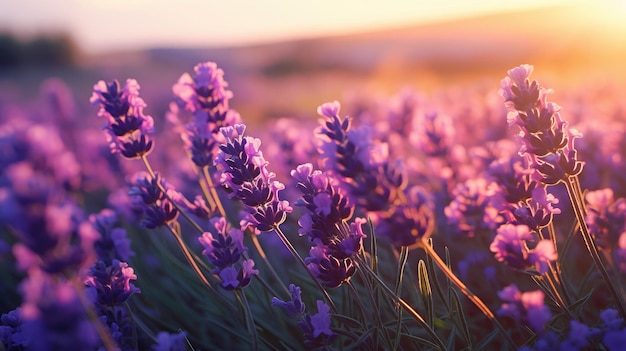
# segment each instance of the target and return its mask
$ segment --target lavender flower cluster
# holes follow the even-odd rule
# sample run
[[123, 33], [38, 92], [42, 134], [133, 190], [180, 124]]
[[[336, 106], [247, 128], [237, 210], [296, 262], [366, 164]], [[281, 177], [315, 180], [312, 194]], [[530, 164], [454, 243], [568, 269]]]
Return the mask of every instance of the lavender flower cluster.
[[[547, 99], [554, 93], [530, 78], [534, 66], [522, 65], [509, 70], [498, 88], [431, 97], [406, 89], [394, 97], [362, 96], [363, 101], [344, 102], [345, 115], [338, 100], [317, 107], [318, 122], [282, 118], [264, 130], [252, 130], [230, 105], [234, 95], [216, 62], [203, 62], [174, 82], [164, 125], [151, 116], [136, 79], [95, 83], [90, 101], [103, 125], [104, 137], [92, 141], [93, 126], [72, 123], [77, 108], [66, 85], [56, 79], [43, 85], [45, 121], [21, 117], [38, 112], [0, 104], [0, 264], [2, 268], [0, 289], [8, 297], [1, 303], [0, 344], [4, 350], [185, 350], [208, 349], [259, 350], [305, 349], [328, 350], [500, 349], [551, 350], [622, 349], [626, 334], [626, 299], [623, 286], [626, 269], [626, 193], [622, 142], [599, 150], [603, 136], [599, 127]], [[626, 140], [626, 126], [613, 121], [617, 127], [610, 134], [616, 140]]]

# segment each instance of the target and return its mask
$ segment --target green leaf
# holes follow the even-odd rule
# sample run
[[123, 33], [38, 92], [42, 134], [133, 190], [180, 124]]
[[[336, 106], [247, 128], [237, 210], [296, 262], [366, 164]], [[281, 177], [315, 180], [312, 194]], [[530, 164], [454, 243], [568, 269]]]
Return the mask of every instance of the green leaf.
[[456, 315], [455, 313], [456, 319], [460, 322], [462, 329], [462, 333], [466, 343], [471, 350], [472, 347], [471, 336], [468, 324], [462, 306], [460, 299], [457, 292], [453, 288], [452, 293], [453, 300], [456, 306]]
[[491, 344], [493, 340], [499, 333], [498, 329], [494, 330], [490, 333], [477, 345], [476, 350], [478, 351], [485, 350], [489, 350], [493, 348]]

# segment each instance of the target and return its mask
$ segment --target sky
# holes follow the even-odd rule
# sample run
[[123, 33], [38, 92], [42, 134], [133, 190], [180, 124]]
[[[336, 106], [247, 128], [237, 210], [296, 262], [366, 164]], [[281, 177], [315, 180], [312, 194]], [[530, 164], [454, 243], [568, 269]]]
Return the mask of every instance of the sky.
[[481, 14], [557, 5], [572, 2], [565, 0], [341, 0], [171, 0], [0, 0], [0, 31], [8, 31], [25, 38], [38, 33], [63, 31], [71, 34], [82, 49], [89, 53], [100, 53], [105, 51], [178, 46], [190, 47], [243, 45], [300, 38], [352, 33], [458, 18]]

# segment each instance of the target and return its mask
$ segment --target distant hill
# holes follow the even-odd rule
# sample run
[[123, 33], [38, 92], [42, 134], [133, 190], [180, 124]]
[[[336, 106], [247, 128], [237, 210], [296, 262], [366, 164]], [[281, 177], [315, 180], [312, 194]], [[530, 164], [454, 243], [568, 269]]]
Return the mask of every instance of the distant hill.
[[[533, 10], [496, 14], [373, 32], [280, 42], [253, 46], [199, 49], [195, 48], [154, 48], [141, 55], [143, 61], [174, 64], [181, 63], [190, 64], [210, 58], [229, 68], [247, 72], [257, 70], [268, 76], [277, 76], [335, 70], [358, 74], [371, 73], [388, 64], [414, 69], [426, 69], [451, 73], [490, 69], [501, 69], [524, 62], [544, 62], [548, 64], [569, 65], [623, 62], [626, 57], [626, 26], [615, 28], [620, 24], [615, 20], [606, 17], [613, 15], [619, 18], [619, 14], [612, 14], [602, 7], [592, 7], [588, 3]], [[620, 16], [626, 18], [625, 11]]]

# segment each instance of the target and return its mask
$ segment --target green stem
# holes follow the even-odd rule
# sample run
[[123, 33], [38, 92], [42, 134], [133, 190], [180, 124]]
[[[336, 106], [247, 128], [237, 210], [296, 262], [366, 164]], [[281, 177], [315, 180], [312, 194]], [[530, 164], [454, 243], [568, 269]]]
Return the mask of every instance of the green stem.
[[574, 210], [578, 222], [584, 242], [593, 260], [603, 279], [607, 285], [612, 296], [616, 303], [622, 317], [626, 317], [626, 307], [615, 287], [608, 273], [600, 255], [597, 249], [597, 245], [586, 224], [584, 216], [584, 206], [581, 195], [576, 189], [575, 180], [569, 177], [565, 182]]
[[442, 351], [447, 349], [445, 345], [439, 337], [418, 312], [405, 301], [400, 297], [395, 294], [380, 278], [363, 260], [359, 259], [358, 261], [359, 267], [364, 269], [387, 293], [394, 301], [402, 306], [425, 330], [435, 341]]
[[[373, 315], [377, 325], [378, 329], [382, 336], [388, 348], [392, 348], [392, 345], [385, 328], [381, 318], [380, 310], [378, 302], [376, 299], [372, 288], [367, 288], [368, 295], [374, 311]], [[364, 281], [366, 281], [364, 274], [360, 269], [358, 271]], [[374, 343], [378, 347], [377, 333], [375, 338]]]
[[289, 297], [290, 293], [289, 290], [285, 285], [273, 267], [261, 245], [256, 235], [253, 232], [250, 236], [255, 247], [257, 251], [268, 268], [271, 274], [274, 278], [280, 285], [282, 289], [286, 292]]
[[510, 336], [496, 318], [493, 313], [479, 297], [472, 293], [462, 281], [451, 271], [447, 265], [439, 256], [434, 249], [430, 246], [425, 239], [420, 245], [433, 260], [436, 265], [440, 268], [452, 283], [458, 287], [469, 300], [484, 313], [500, 331], [505, 337], [508, 343], [516, 350], [517, 346]]
[[358, 293], [356, 289], [350, 281], [349, 281], [344, 285], [347, 285], [351, 294], [353, 295], [353, 300], [356, 301], [358, 308], [359, 306], [360, 313], [362, 318], [361, 319], [362, 326], [363, 328], [367, 328], [367, 317], [364, 306]]
[[205, 181], [206, 181], [211, 195], [219, 212], [222, 216], [226, 218], [226, 213], [224, 208], [218, 195], [216, 190], [211, 176], [208, 170], [208, 167], [203, 167], [202, 172], [204, 176]]
[[[409, 248], [405, 246], [402, 246], [398, 263], [398, 272], [396, 280], [395, 289], [396, 295], [400, 296], [400, 293], [402, 286], [404, 271], [408, 257], [409, 252]], [[394, 345], [393, 349], [396, 350], [398, 349], [400, 340], [400, 336], [402, 315], [402, 310], [398, 305], [398, 318], [396, 328], [396, 336], [394, 341]]]
[[274, 230], [281, 240], [291, 253], [299, 262], [301, 265], [309, 275], [313, 281], [317, 286], [322, 293], [330, 308], [333, 314], [338, 314], [337, 309], [334, 303], [330, 297], [328, 293], [309, 269], [306, 264], [302, 258], [298, 253], [282, 231], [279, 226], [275, 226]]
[[249, 332], [252, 338], [252, 350], [254, 351], [258, 350], [258, 337], [254, 320], [253, 315], [248, 302], [244, 290], [234, 290], [235, 294], [240, 302], [244, 310], [246, 324]]
[[188, 262], [196, 274], [206, 287], [210, 289], [211, 291], [216, 292], [212, 285], [204, 275], [196, 263], [187, 247], [182, 238], [180, 234], [169, 225], [167, 227], [176, 240], [176, 241]]

